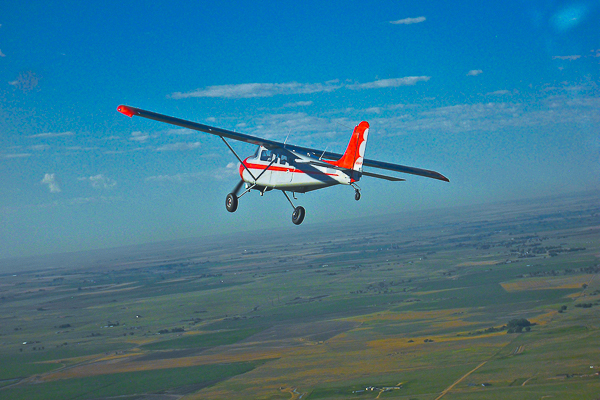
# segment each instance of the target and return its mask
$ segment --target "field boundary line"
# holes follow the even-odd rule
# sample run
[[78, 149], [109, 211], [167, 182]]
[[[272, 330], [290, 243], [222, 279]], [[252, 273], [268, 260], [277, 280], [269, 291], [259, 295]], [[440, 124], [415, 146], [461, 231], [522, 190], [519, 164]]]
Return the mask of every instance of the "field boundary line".
[[441, 393], [435, 400], [439, 400], [440, 399], [444, 396], [458, 384], [468, 377], [471, 374], [477, 370], [488, 362], [488, 360], [485, 361], [481, 363], [472, 370], [468, 372], [443, 391]]

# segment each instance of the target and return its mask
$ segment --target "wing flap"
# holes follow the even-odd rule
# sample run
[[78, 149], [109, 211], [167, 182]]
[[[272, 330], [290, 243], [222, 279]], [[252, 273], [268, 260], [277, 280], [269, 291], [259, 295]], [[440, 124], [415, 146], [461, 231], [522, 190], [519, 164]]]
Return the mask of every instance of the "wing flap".
[[372, 177], [376, 178], [383, 179], [390, 181], [405, 181], [405, 179], [384, 175], [367, 172], [363, 171], [362, 174], [364, 176]]
[[378, 161], [373, 160], [365, 159], [363, 163], [364, 166], [388, 170], [416, 175], [435, 179], [447, 182], [449, 182], [449, 179], [443, 175], [437, 172], [418, 168]]

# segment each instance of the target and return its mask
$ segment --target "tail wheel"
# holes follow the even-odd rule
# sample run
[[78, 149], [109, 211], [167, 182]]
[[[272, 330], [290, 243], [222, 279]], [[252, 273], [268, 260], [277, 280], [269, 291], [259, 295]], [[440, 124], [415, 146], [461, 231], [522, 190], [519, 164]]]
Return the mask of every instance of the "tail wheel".
[[294, 211], [292, 215], [292, 221], [295, 225], [299, 225], [303, 222], [305, 215], [305, 209], [301, 206], [299, 206], [294, 209]]
[[355, 193], [355, 200], [358, 201], [360, 200], [361, 196], [361, 195], [360, 191], [356, 190]]
[[233, 193], [229, 193], [226, 198], [226, 202], [225, 203], [227, 211], [232, 212], [232, 213], [236, 211], [238, 206], [238, 198]]

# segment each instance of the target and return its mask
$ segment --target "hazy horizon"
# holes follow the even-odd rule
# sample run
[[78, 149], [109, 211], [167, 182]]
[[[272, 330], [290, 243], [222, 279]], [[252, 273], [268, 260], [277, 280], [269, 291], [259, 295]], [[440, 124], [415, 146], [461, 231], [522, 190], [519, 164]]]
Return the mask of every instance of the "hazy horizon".
[[[599, 3], [591, 1], [570, 2], [520, 1], [452, 4], [438, 0], [411, 4], [356, 2], [351, 4], [305, 2], [301, 4], [228, 2], [198, 5], [194, 2], [156, 2], [140, 7], [124, 4], [49, 3], [35, 0], [23, 5], [9, 2], [0, 6], [0, 162], [0, 259], [87, 250], [266, 229], [293, 236], [304, 234], [317, 225], [365, 217], [582, 192], [600, 188], [600, 92], [598, 84], [600, 68]], [[356, 203], [352, 188], [340, 186], [299, 196], [297, 203], [307, 209], [305, 222], [298, 227], [291, 224], [291, 207], [279, 192], [243, 196], [236, 214], [227, 213], [223, 202], [238, 180], [237, 161], [217, 137], [138, 118], [128, 118], [115, 110], [119, 103], [275, 140], [342, 153], [354, 126], [365, 119], [371, 126], [366, 158], [439, 171], [450, 179], [449, 183], [398, 173], [406, 182], [391, 182], [362, 178], [362, 199]], [[242, 156], [254, 153], [254, 146], [232, 143]]]

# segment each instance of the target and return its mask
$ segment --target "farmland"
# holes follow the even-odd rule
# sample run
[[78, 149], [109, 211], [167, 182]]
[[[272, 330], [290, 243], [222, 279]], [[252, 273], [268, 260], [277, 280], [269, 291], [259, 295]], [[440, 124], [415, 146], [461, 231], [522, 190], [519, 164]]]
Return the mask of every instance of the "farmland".
[[[486, 399], [490, 398], [537, 399], [547, 396], [566, 399], [596, 399], [600, 390], [600, 197], [597, 192], [580, 195], [386, 216], [321, 226], [304, 226], [295, 231], [212, 237], [27, 259], [0, 260], [0, 398], [15, 399], [200, 399], [245, 398], [268, 399]], [[525, 320], [532, 324], [510, 334], [509, 322]]]

